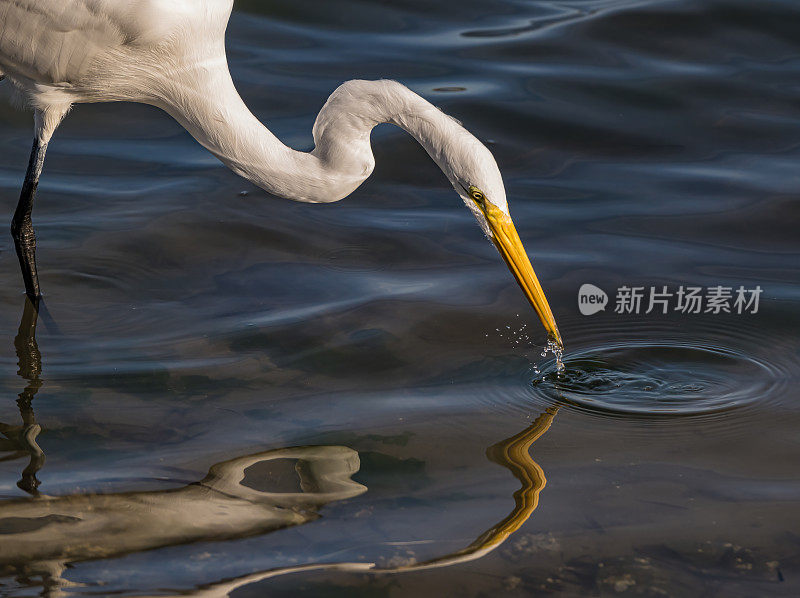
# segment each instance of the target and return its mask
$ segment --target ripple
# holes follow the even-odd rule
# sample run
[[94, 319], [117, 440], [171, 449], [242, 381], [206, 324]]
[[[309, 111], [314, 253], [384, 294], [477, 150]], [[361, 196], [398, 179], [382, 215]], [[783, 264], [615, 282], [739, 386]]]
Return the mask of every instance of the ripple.
[[530, 384], [534, 393], [549, 399], [564, 402], [582, 410], [615, 414], [632, 414], [652, 416], [679, 416], [715, 413], [742, 407], [774, 396], [783, 376], [778, 367], [741, 352], [717, 346], [682, 343], [666, 343], [629, 342], [590, 347], [571, 353], [564, 361], [566, 368], [560, 375], [552, 366]]

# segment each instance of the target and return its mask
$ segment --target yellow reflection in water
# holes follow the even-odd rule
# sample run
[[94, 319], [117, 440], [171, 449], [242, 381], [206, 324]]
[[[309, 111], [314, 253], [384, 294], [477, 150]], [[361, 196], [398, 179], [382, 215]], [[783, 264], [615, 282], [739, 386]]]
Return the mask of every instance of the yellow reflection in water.
[[[0, 501], [0, 572], [39, 576], [48, 596], [67, 595], [63, 590], [73, 584], [61, 577], [67, 563], [109, 557], [190, 542], [230, 540], [265, 533], [317, 519], [319, 509], [329, 503], [360, 495], [368, 489], [350, 478], [361, 467], [357, 451], [341, 446], [287, 447], [238, 458], [212, 466], [203, 481], [170, 490], [100, 494], [82, 494], [54, 497], [38, 494], [35, 474], [44, 462], [44, 456], [35, 439], [41, 429], [35, 421], [31, 402], [41, 385], [41, 358], [36, 341], [37, 306], [27, 299], [15, 343], [20, 375], [27, 383], [18, 401], [23, 425], [0, 424], [0, 451], [12, 453], [3, 460], [29, 455], [29, 462], [18, 485], [36, 498]], [[477, 559], [497, 548], [527, 521], [538, 505], [539, 495], [546, 484], [545, 473], [530, 455], [531, 446], [549, 429], [559, 408], [551, 406], [525, 430], [486, 449], [488, 459], [508, 469], [522, 484], [513, 496], [515, 504], [513, 511], [461, 550], [415, 564], [399, 567], [380, 567], [370, 562], [343, 562], [306, 564], [259, 572], [175, 594], [200, 598], [223, 598], [239, 587], [280, 575], [315, 570], [334, 570], [388, 574], [448, 566]], [[298, 492], [272, 492], [243, 485], [247, 469], [268, 461], [293, 460], [300, 487]]]
[[549, 429], [559, 407], [551, 407], [539, 416], [532, 425], [521, 432], [488, 448], [487, 455], [490, 460], [509, 469], [522, 485], [514, 494], [515, 506], [511, 513], [463, 549], [453, 553], [413, 565], [389, 569], [375, 569], [375, 571], [407, 571], [452, 565], [480, 558], [495, 549], [526, 522], [538, 506], [539, 494], [546, 484], [546, 478], [543, 470], [532, 458], [529, 452], [532, 444]]
[[530, 427], [516, 435], [492, 446], [486, 452], [490, 460], [509, 469], [516, 478], [523, 484], [514, 494], [515, 508], [509, 515], [492, 528], [480, 536], [471, 546], [495, 547], [504, 541], [521, 526], [525, 523], [538, 506], [539, 496], [547, 481], [543, 470], [532, 458], [529, 453], [532, 444], [548, 431], [558, 411], [558, 407], [550, 407], [536, 419]]
[[[190, 596], [194, 598], [226, 598], [234, 591], [244, 586], [287, 574], [317, 571], [339, 571], [378, 574], [393, 574], [449, 566], [478, 559], [497, 548], [527, 521], [538, 506], [539, 494], [546, 484], [546, 478], [543, 470], [531, 457], [529, 451], [534, 442], [549, 430], [559, 407], [551, 407], [539, 416], [532, 425], [521, 432], [488, 448], [487, 455], [490, 460], [509, 469], [522, 485], [514, 494], [515, 506], [511, 513], [481, 535], [464, 549], [417, 564], [392, 568], [380, 568], [375, 563], [363, 562], [341, 562], [308, 564], [272, 569], [214, 583], [190, 592], [180, 592], [174, 596]], [[141, 596], [137, 598], [156, 598]]]

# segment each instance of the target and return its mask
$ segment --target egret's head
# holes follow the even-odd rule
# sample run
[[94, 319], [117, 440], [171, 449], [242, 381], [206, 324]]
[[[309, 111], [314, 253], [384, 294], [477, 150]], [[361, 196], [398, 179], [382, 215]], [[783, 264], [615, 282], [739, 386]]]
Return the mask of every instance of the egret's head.
[[542, 322], [550, 338], [563, 347], [562, 340], [553, 315], [547, 300], [511, 219], [501, 174], [490, 151], [476, 139], [472, 138], [473, 143], [467, 145], [467, 155], [462, 154], [461, 159], [449, 169], [448, 177], [467, 206], [474, 214], [485, 234], [495, 245]]

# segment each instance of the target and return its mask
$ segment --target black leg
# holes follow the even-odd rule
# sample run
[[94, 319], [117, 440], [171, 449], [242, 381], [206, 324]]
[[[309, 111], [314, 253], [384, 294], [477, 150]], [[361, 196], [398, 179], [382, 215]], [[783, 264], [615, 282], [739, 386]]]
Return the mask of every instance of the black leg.
[[27, 294], [33, 301], [41, 296], [35, 258], [36, 240], [31, 217], [34, 199], [42, 170], [47, 147], [47, 143], [42, 141], [37, 137], [34, 142], [29, 163], [18, 204], [12, 221], [11, 230], [20, 264]]
[[30, 403], [41, 385], [40, 377], [42, 369], [42, 361], [36, 338], [36, 332], [39, 314], [40, 299], [30, 300], [26, 299], [17, 334], [14, 340], [15, 349], [18, 360], [18, 375], [29, 382], [24, 394], [26, 402]]

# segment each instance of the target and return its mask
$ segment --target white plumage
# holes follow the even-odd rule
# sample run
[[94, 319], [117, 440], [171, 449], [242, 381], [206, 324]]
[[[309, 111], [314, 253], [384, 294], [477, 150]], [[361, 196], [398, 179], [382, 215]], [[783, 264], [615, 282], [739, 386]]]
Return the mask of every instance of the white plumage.
[[[46, 125], [42, 135], [46, 140], [73, 102], [133, 101], [159, 106], [180, 122], [198, 141], [239, 174], [272, 193], [295, 200], [313, 202], [334, 202], [349, 194], [371, 174], [374, 162], [369, 144], [369, 131], [377, 124], [389, 121], [406, 129], [420, 141], [443, 168], [474, 168], [486, 175], [487, 180], [470, 182], [481, 188], [497, 190], [492, 200], [505, 207], [502, 180], [490, 153], [458, 123], [403, 86], [393, 81], [349, 81], [335, 91], [320, 113], [314, 127], [315, 150], [309, 154], [288, 149], [251, 114], [234, 88], [226, 61], [224, 35], [233, 1], [229, 0], [139, 0], [133, 3], [108, 0], [0, 0], [0, 69], [30, 98], [32, 105], [42, 111]], [[482, 154], [470, 159], [471, 150]]]
[[40, 295], [35, 265], [35, 240], [29, 213], [47, 145], [53, 133], [73, 103], [129, 101], [151, 104], [169, 113], [199, 142], [235, 172], [273, 194], [302, 202], [335, 202], [350, 194], [371, 174], [374, 164], [369, 132], [379, 123], [392, 123], [412, 134], [441, 168], [490, 239], [495, 242], [553, 337], [560, 340], [552, 315], [511, 223], [502, 178], [491, 152], [456, 121], [396, 81], [347, 81], [332, 93], [318, 115], [313, 130], [315, 148], [307, 154], [287, 147], [254, 117], [237, 93], [229, 72], [225, 51], [225, 33], [233, 0], [0, 0], [0, 70], [24, 95], [37, 113], [34, 148], [23, 192], [12, 227], [29, 296]]

